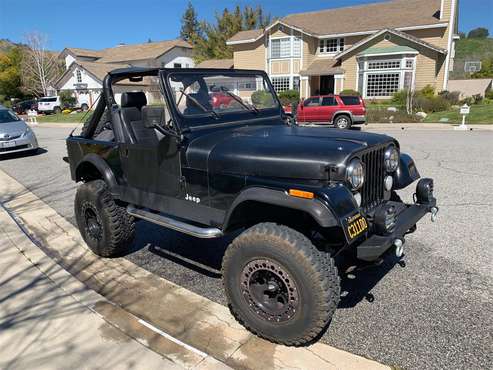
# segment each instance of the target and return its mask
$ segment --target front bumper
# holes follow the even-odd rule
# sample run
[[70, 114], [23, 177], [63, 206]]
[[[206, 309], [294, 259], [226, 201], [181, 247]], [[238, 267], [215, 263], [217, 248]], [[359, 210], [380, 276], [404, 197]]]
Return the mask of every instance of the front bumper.
[[361, 244], [357, 246], [357, 258], [364, 261], [373, 261], [377, 259], [393, 246], [396, 240], [400, 240], [403, 241], [405, 234], [415, 226], [419, 220], [429, 213], [435, 212], [436, 206], [436, 201], [432, 204], [421, 204], [407, 205], [401, 203], [402, 207], [401, 212], [397, 215], [396, 224], [393, 232], [385, 236], [379, 235], [372, 235]]
[[33, 134], [21, 137], [14, 140], [6, 141], [0, 141], [0, 155], [20, 152], [33, 150], [38, 149], [38, 143], [36, 138]]

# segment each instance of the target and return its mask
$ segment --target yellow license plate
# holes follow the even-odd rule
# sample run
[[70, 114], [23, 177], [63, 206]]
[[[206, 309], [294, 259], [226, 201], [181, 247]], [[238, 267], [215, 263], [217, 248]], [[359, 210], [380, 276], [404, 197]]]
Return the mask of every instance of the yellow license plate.
[[364, 233], [368, 230], [368, 225], [366, 220], [361, 214], [357, 214], [347, 219], [347, 226], [346, 228], [347, 234], [349, 237], [351, 241]]

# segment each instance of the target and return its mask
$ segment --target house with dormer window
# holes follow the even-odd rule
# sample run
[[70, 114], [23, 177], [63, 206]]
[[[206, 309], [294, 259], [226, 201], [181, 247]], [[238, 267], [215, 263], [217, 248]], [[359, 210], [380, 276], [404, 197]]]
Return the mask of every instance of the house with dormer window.
[[387, 99], [400, 89], [420, 89], [427, 85], [433, 86], [436, 91], [447, 90], [449, 74], [453, 67], [454, 43], [457, 38], [458, 0], [394, 0], [358, 6], [330, 9], [314, 12], [289, 15], [276, 21], [266, 28], [239, 32], [226, 42], [234, 49], [234, 68], [261, 69], [267, 72], [278, 92], [290, 89], [299, 90], [302, 98], [312, 95], [338, 93], [347, 89], [358, 90], [365, 99]]

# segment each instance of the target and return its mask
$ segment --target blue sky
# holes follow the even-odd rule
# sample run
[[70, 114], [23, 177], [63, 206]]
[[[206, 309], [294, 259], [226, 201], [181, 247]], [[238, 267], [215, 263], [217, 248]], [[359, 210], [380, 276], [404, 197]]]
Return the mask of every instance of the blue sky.
[[[50, 41], [50, 49], [61, 50], [67, 46], [97, 49], [114, 46], [121, 42], [128, 43], [146, 42], [150, 38], [156, 41], [178, 37], [180, 26], [180, 19], [187, 4], [186, 0], [47, 0], [0, 0], [0, 38], [7, 38], [13, 41], [20, 42], [25, 34], [32, 31], [38, 31], [48, 34]], [[266, 11], [276, 16], [282, 16], [291, 13], [376, 2], [376, 0], [286, 0], [251, 1], [243, 0], [236, 1], [226, 0], [192, 0], [194, 5], [199, 14], [199, 18], [212, 19], [215, 12], [237, 4], [254, 6], [261, 3]], [[460, 0], [460, 31], [466, 31], [479, 26], [487, 27], [493, 35], [493, 0]]]

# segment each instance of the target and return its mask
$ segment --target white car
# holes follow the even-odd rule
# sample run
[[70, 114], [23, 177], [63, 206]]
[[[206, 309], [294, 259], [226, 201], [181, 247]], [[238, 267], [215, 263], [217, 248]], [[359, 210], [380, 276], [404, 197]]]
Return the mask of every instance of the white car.
[[36, 136], [29, 126], [12, 111], [4, 107], [0, 108], [0, 159], [3, 154], [26, 151], [35, 152], [38, 150], [38, 144]]
[[59, 96], [53, 96], [51, 97], [44, 97], [39, 99], [38, 102], [38, 112], [45, 113], [54, 113], [56, 114], [61, 113], [62, 109], [61, 108], [61, 101]]

